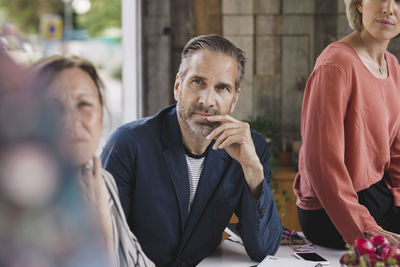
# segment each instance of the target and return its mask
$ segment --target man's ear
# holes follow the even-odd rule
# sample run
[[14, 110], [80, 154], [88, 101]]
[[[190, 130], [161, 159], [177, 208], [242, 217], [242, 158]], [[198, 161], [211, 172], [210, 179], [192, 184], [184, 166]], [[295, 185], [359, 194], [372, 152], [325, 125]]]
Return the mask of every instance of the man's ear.
[[241, 90], [242, 89], [238, 88], [235, 93], [233, 101], [230, 109], [230, 113], [232, 113], [234, 111], [235, 107], [238, 102], [240, 95]]
[[174, 84], [174, 97], [175, 101], [178, 101], [178, 92], [180, 85], [181, 82], [180, 79], [179, 73], [177, 73]]

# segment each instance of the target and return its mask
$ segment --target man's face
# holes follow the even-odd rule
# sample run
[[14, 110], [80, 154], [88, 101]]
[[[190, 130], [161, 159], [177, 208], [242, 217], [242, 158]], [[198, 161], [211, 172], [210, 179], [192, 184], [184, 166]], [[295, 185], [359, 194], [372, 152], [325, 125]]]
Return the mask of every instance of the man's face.
[[235, 80], [238, 72], [236, 60], [227, 55], [206, 50], [199, 50], [192, 55], [188, 60], [188, 67], [184, 78], [182, 80], [178, 73], [175, 81], [174, 90], [174, 97], [177, 102], [178, 119], [181, 125], [193, 134], [204, 137], [210, 134], [219, 124], [207, 121], [207, 116], [230, 114], [234, 109], [240, 94], [240, 88], [235, 91]]

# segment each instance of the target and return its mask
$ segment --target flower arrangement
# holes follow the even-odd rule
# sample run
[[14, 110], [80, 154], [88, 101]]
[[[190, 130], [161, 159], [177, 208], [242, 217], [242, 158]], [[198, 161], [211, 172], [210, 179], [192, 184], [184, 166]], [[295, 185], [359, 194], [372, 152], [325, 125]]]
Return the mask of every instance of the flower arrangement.
[[354, 241], [354, 245], [350, 247], [349, 251], [343, 255], [340, 260], [341, 266], [356, 267], [399, 267], [400, 261], [400, 247], [391, 246], [387, 238], [381, 235], [376, 235], [369, 240], [365, 238], [360, 238]]

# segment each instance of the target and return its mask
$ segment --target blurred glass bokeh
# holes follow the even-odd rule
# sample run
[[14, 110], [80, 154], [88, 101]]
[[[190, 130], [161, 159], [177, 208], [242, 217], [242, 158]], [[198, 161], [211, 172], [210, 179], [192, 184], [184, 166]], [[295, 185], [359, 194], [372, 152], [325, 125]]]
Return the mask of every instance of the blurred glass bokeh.
[[122, 92], [121, 78], [122, 74], [122, 48], [121, 41], [122, 37], [121, 24], [121, 0], [98, 0], [94, 1], [84, 0], [0, 0], [0, 46], [5, 47], [15, 61], [24, 65], [32, 64], [42, 57], [56, 54], [81, 56], [91, 61], [98, 69], [106, 87], [105, 94], [106, 103], [108, 111], [105, 117], [105, 139], [114, 128], [121, 124], [122, 118], [121, 110]]
[[104, 238], [97, 221], [83, 199], [73, 169], [67, 161], [63, 159], [60, 147], [61, 115], [55, 105], [45, 99], [36, 83], [23, 68], [19, 66], [0, 49], [0, 211], [0, 266], [16, 267], [25, 266], [35, 267], [76, 266], [108, 266], [108, 262]]
[[101, 0], [0, 0], [0, 266], [18, 267], [23, 266], [41, 267], [62, 266], [108, 266], [106, 247], [97, 220], [84, 202], [73, 169], [61, 158], [57, 142], [59, 141], [60, 119], [55, 108], [45, 101], [35, 86], [35, 80], [30, 78], [26, 71], [27, 67], [41, 58], [55, 54], [83, 56], [93, 62], [105, 83], [105, 97], [110, 116], [105, 116], [105, 136], [121, 122], [121, 71], [122, 61], [121, 38], [121, 2]]

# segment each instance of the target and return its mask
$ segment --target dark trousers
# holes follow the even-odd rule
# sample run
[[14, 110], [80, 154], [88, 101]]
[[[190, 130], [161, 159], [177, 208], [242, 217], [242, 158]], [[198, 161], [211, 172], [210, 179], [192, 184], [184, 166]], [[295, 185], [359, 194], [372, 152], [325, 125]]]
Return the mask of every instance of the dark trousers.
[[[382, 180], [366, 189], [358, 192], [359, 203], [366, 207], [379, 226], [388, 231], [400, 234], [400, 212], [398, 207], [394, 209], [393, 195], [386, 185], [383, 178]], [[341, 249], [345, 249], [345, 243], [342, 237], [335, 227], [324, 209], [316, 210], [305, 210], [298, 207], [298, 214], [300, 225], [304, 233], [308, 240], [317, 245], [332, 248]]]

